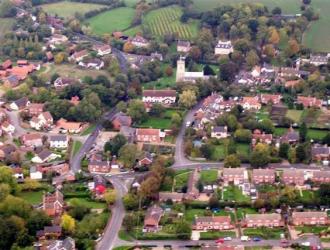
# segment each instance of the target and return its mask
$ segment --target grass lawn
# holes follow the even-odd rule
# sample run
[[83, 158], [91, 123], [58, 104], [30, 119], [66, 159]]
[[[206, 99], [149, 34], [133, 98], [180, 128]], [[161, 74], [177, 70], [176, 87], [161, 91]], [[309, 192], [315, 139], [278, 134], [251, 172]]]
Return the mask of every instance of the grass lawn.
[[118, 237], [122, 240], [127, 241], [132, 241], [133, 239], [125, 230], [121, 229], [118, 233]]
[[225, 187], [223, 193], [223, 200], [228, 201], [245, 202], [249, 202], [250, 200], [250, 198], [242, 194], [242, 191], [238, 188], [240, 187], [234, 186], [227, 186], [229, 187]]
[[281, 238], [281, 234], [283, 234], [285, 233], [283, 229], [279, 228], [249, 228], [243, 230], [243, 234], [246, 236], [253, 237], [259, 237], [263, 239], [279, 239]]
[[216, 183], [216, 182], [218, 179], [218, 170], [203, 170], [202, 172], [201, 170], [200, 180], [205, 184], [212, 184]]
[[237, 143], [236, 146], [236, 150], [238, 154], [243, 155], [247, 157], [250, 155], [250, 146], [249, 144], [241, 143]]
[[206, 232], [201, 232], [200, 235], [200, 240], [214, 240], [219, 238], [228, 237], [232, 237], [232, 238], [236, 237], [236, 233], [233, 231], [210, 231]]
[[307, 136], [308, 139], [318, 140], [322, 140], [330, 131], [324, 130], [308, 129]]
[[258, 212], [253, 208], [237, 208], [236, 213], [236, 215], [238, 220], [242, 220], [245, 216], [247, 214], [257, 214]]
[[153, 116], [151, 116], [144, 122], [139, 125], [139, 127], [151, 128], [164, 129], [170, 129], [172, 124], [172, 120], [171, 122], [172, 116], [173, 114], [180, 111], [175, 110], [171, 109], [167, 109], [169, 110], [166, 110], [164, 115], [162, 118]]
[[[163, 75], [164, 76], [156, 81], [153, 81], [146, 83], [141, 84], [143, 85], [144, 89], [154, 89], [154, 88], [158, 89], [162, 89], [171, 88], [175, 86], [176, 86], [176, 68], [173, 68], [173, 72], [172, 76], [166, 76], [164, 72]], [[163, 73], [167, 67], [170, 65], [165, 63], [161, 65], [161, 66]], [[175, 49], [176, 51], [176, 48]]]
[[165, 34], [178, 33], [179, 38], [186, 39], [190, 39], [196, 37], [197, 35], [199, 24], [198, 20], [190, 20], [186, 23], [181, 23], [180, 18], [182, 15], [182, 9], [178, 6], [170, 6], [168, 7], [162, 8], [150, 11], [143, 20], [143, 25], [147, 25], [153, 35], [160, 37], [164, 36]]
[[220, 211], [216, 213], [212, 213], [212, 215], [210, 215], [210, 211], [205, 209], [186, 209], [185, 214], [185, 219], [190, 222], [193, 222], [195, 217], [198, 216], [198, 217], [207, 216], [225, 216], [230, 215], [233, 222], [234, 219], [234, 217], [233, 213], [230, 213], [223, 210], [220, 210]]
[[84, 136], [88, 135], [92, 133], [96, 127], [96, 126], [97, 125], [93, 124], [91, 125], [82, 132], [81, 135]]
[[62, 1], [60, 2], [41, 5], [41, 8], [46, 12], [53, 15], [57, 15], [65, 18], [72, 17], [77, 13], [84, 15], [86, 13], [90, 11], [99, 9], [107, 6], [104, 5], [88, 3], [83, 3], [67, 1]]
[[106, 203], [100, 202], [98, 202], [82, 198], [71, 198], [69, 199], [65, 199], [65, 200], [70, 206], [70, 201], [74, 199], [78, 200], [83, 204], [92, 209], [105, 209], [106, 207]]
[[14, 23], [14, 19], [12, 18], [0, 18], [0, 39], [2, 39], [5, 34], [10, 31], [11, 31], [12, 27]]
[[288, 128], [277, 127], [276, 126], [274, 135], [277, 136], [281, 136], [287, 132], [288, 130]]
[[292, 119], [295, 123], [299, 123], [302, 115], [302, 112], [304, 111], [300, 110], [288, 110], [286, 116], [288, 118]]
[[21, 192], [19, 195], [19, 197], [23, 199], [32, 205], [36, 205], [41, 203], [42, 201], [42, 197], [44, 190], [39, 190], [41, 191], [33, 191]]
[[174, 177], [174, 181], [175, 185], [174, 188], [175, 190], [180, 189], [182, 189], [185, 185], [186, 187], [189, 177], [191, 171], [187, 171], [189, 172], [184, 172], [179, 174]]
[[223, 145], [214, 145], [212, 149], [212, 152], [211, 159], [216, 161], [223, 160], [225, 157], [225, 146]]
[[72, 148], [72, 152], [73, 156], [79, 151], [82, 146], [82, 143], [79, 141], [74, 141], [73, 144]]
[[125, 7], [120, 7], [122, 8], [118, 8], [108, 11], [104, 12], [98, 15], [88, 19], [86, 21], [90, 26], [94, 34], [101, 35], [106, 33], [110, 34], [115, 31], [121, 31], [126, 29], [129, 28], [134, 17], [135, 11], [133, 8]]
[[121, 246], [113, 248], [113, 250], [128, 250], [132, 249], [132, 246]]
[[296, 230], [301, 232], [302, 233], [309, 233], [318, 234], [325, 230], [329, 229], [328, 228], [327, 226], [303, 226], [301, 227], [295, 227]]

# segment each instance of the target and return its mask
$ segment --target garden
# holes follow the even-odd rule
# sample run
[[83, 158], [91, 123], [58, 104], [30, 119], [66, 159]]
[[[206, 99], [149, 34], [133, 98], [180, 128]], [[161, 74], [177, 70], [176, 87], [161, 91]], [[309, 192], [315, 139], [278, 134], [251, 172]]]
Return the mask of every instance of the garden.
[[243, 234], [246, 236], [253, 237], [259, 237], [263, 239], [281, 239], [281, 235], [285, 235], [285, 230], [282, 228], [274, 228], [262, 227], [260, 228], [248, 228], [243, 230]]
[[231, 185], [227, 187], [224, 187], [222, 192], [223, 194], [222, 199], [225, 201], [244, 202], [250, 202], [250, 197], [244, 195], [239, 187], [232, 185]]

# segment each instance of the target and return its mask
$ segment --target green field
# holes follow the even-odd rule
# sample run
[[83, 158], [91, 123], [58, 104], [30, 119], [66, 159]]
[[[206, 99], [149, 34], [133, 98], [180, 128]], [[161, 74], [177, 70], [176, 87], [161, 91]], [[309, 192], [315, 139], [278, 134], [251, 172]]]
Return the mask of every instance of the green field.
[[218, 178], [218, 170], [213, 169], [211, 170], [205, 170], [201, 171], [200, 180], [205, 184], [209, 184], [207, 185], [214, 184], [217, 182]]
[[146, 24], [149, 28], [153, 35], [158, 36], [162, 36], [166, 34], [174, 33], [178, 33], [178, 37], [185, 39], [190, 39], [197, 36], [199, 22], [195, 20], [191, 20], [187, 23], [180, 23], [180, 19], [182, 12], [181, 8], [176, 6], [167, 7], [158, 9], [152, 11], [147, 14], [143, 21], [143, 24]]
[[29, 191], [23, 192], [19, 194], [19, 197], [23, 199], [32, 205], [37, 205], [41, 203], [42, 201], [42, 196], [45, 191], [43, 190], [39, 190], [41, 191]]
[[106, 203], [98, 202], [82, 198], [74, 198], [70, 199], [64, 200], [70, 205], [71, 200], [79, 200], [80, 203], [91, 209], [105, 209], [106, 207]]
[[101, 35], [107, 33], [111, 34], [112, 32], [117, 31], [121, 31], [126, 29], [129, 28], [134, 17], [135, 12], [133, 8], [123, 7], [119, 8], [104, 12], [98, 15], [88, 19], [87, 20], [86, 22], [89, 23], [92, 30], [94, 34]]
[[174, 179], [175, 187], [174, 185], [175, 190], [180, 189], [182, 189], [185, 185], [186, 187], [189, 177], [189, 176], [191, 172], [192, 171], [186, 171], [184, 172], [179, 174], [174, 177]]
[[14, 23], [14, 19], [10, 18], [0, 18], [0, 39], [9, 31], [10, 31]]
[[302, 110], [288, 110], [286, 116], [287, 117], [294, 121], [295, 123], [299, 123], [303, 112]]
[[106, 7], [105, 5], [86, 3], [82, 3], [74, 2], [65, 1], [61, 2], [53, 3], [49, 4], [45, 4], [41, 6], [43, 10], [50, 14], [55, 15], [66, 18], [71, 17], [72, 17], [77, 13], [83, 15], [88, 12], [94, 10], [100, 9], [101, 8]]
[[251, 199], [247, 196], [243, 195], [243, 194], [239, 187], [235, 186], [232, 185], [232, 186], [225, 187], [223, 193], [223, 200], [226, 201], [244, 202], [249, 202], [250, 200]]

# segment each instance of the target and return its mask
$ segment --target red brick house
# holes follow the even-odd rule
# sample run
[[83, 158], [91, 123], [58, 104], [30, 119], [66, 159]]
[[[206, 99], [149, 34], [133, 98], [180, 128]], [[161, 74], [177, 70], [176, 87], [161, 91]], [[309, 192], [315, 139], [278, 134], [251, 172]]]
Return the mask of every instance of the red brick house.
[[275, 170], [273, 169], [253, 169], [252, 174], [252, 182], [255, 184], [259, 184], [263, 183], [272, 184], [275, 182]]
[[298, 96], [297, 99], [297, 103], [298, 103], [302, 104], [305, 108], [314, 107], [321, 108], [322, 104], [322, 100], [318, 99], [314, 97], [308, 97], [302, 96]]
[[130, 127], [132, 123], [132, 121], [131, 117], [127, 115], [122, 112], [116, 113], [112, 120], [112, 124], [114, 129], [116, 130], [120, 130], [122, 126], [125, 126]]
[[319, 145], [314, 145], [311, 150], [312, 158], [315, 161], [329, 160], [330, 158], [330, 147], [329, 147], [326, 145], [323, 146]]
[[192, 226], [194, 230], [227, 230], [232, 229], [235, 227], [231, 224], [231, 220], [230, 216], [208, 216], [204, 217], [196, 217]]
[[6, 70], [12, 67], [12, 63], [11, 60], [7, 59], [9, 60], [7, 60], [2, 63], [0, 68], [2, 69], [0, 70]]
[[64, 208], [64, 203], [63, 194], [58, 190], [55, 191], [55, 192], [51, 194], [49, 193], [43, 195], [43, 199], [42, 210], [44, 210], [47, 215], [52, 217], [56, 216], [60, 216], [63, 212]]
[[223, 182], [228, 185], [228, 184], [233, 183], [234, 185], [238, 185], [243, 183], [248, 180], [248, 174], [246, 169], [244, 168], [224, 168], [223, 171]]
[[288, 185], [293, 184], [302, 186], [303, 184], [304, 186], [305, 179], [304, 175], [304, 171], [303, 170], [293, 169], [287, 169], [283, 171], [282, 180], [284, 183], [284, 184]]
[[44, 108], [44, 104], [42, 103], [31, 103], [28, 107], [28, 111], [31, 116], [37, 116], [43, 112]]
[[316, 183], [330, 183], [330, 171], [314, 171], [313, 174], [312, 181]]
[[36, 133], [32, 133], [30, 134], [26, 134], [21, 136], [20, 139], [22, 143], [23, 144], [28, 147], [41, 147], [43, 144], [42, 136], [40, 134]]
[[184, 200], [184, 195], [183, 193], [169, 192], [159, 192], [159, 196], [158, 197], [160, 202], [167, 202], [165, 201], [171, 200], [173, 202], [182, 202], [183, 198]]
[[307, 212], [293, 212], [292, 215], [292, 224], [296, 226], [303, 225], [325, 225], [329, 224], [329, 220], [326, 212], [317, 211], [309, 211]]
[[261, 94], [260, 97], [260, 101], [262, 104], [266, 104], [270, 103], [275, 104], [279, 104], [281, 100], [282, 96], [281, 95], [271, 94]]
[[94, 173], [109, 173], [111, 169], [111, 165], [109, 161], [90, 161], [88, 167], [89, 172]]
[[272, 134], [267, 134], [263, 132], [262, 132], [258, 129], [256, 129], [252, 135], [252, 145], [255, 146], [258, 142], [270, 145], [272, 142], [273, 138]]
[[159, 224], [160, 220], [164, 213], [163, 209], [157, 205], [153, 205], [152, 207], [149, 207], [146, 213], [144, 221], [144, 231], [149, 232], [155, 232], [159, 230], [160, 228]]
[[243, 97], [242, 101], [240, 103], [244, 109], [251, 110], [249, 109], [258, 110], [261, 108], [261, 103], [259, 102], [259, 98], [256, 96], [252, 97]]
[[136, 129], [136, 140], [139, 142], [156, 143], [160, 143], [165, 136], [165, 133], [161, 132], [161, 130], [160, 129], [144, 128], [140, 128]]
[[245, 227], [253, 228], [258, 227], [279, 227], [284, 226], [284, 222], [283, 222], [280, 214], [272, 213], [268, 214], [247, 214], [242, 222], [242, 226]]
[[58, 239], [62, 234], [62, 230], [61, 226], [56, 226], [56, 225], [54, 226], [45, 226], [43, 230], [41, 230], [37, 231], [37, 234], [38, 240], [54, 239]]

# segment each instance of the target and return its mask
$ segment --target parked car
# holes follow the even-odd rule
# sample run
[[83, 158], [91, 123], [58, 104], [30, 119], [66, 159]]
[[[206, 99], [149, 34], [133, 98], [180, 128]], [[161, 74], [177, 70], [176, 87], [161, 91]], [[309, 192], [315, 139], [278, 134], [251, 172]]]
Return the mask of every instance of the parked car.
[[226, 237], [225, 236], [224, 241], [231, 241], [233, 239], [230, 237]]
[[259, 237], [255, 237], [254, 236], [253, 241], [257, 242], [261, 241], [261, 238]]
[[223, 244], [224, 243], [224, 239], [222, 238], [220, 238], [216, 240], [215, 243], [218, 244]]
[[250, 240], [249, 236], [241, 236], [241, 241], [250, 241]]

